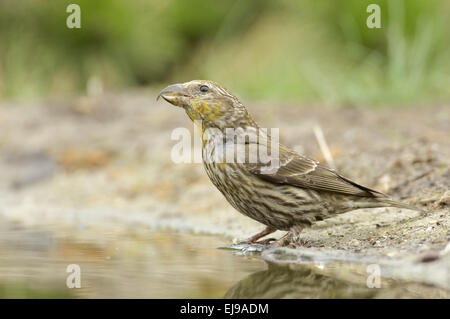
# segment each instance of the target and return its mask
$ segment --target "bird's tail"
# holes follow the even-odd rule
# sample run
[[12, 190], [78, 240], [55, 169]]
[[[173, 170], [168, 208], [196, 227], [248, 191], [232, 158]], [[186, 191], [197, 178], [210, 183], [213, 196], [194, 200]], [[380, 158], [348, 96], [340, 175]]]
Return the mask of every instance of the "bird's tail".
[[391, 199], [385, 198], [387, 199], [382, 198], [378, 198], [378, 202], [379, 201], [383, 203], [388, 204], [388, 206], [393, 207], [401, 208], [406, 209], [417, 211], [424, 213], [424, 211], [423, 210], [416, 207], [399, 202]]

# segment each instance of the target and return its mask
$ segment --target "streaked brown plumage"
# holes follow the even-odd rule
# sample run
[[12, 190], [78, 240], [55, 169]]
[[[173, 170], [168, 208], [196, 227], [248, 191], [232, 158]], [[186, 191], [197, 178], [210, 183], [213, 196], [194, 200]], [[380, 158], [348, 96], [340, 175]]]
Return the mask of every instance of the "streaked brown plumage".
[[[200, 122], [202, 130], [203, 147], [202, 152], [205, 169], [212, 182], [221, 192], [232, 206], [241, 213], [267, 226], [265, 230], [248, 239], [251, 243], [277, 230], [286, 230], [290, 233], [277, 243], [282, 244], [291, 239], [303, 229], [316, 221], [325, 219], [342, 213], [361, 208], [390, 207], [413, 208], [390, 199], [387, 195], [357, 184], [324, 165], [297, 153], [283, 145], [273, 142], [270, 135], [263, 131], [251, 117], [241, 102], [224, 87], [211, 81], [194, 80], [194, 81], [168, 86], [157, 95], [172, 104], [184, 108], [191, 120]], [[259, 158], [253, 162], [248, 161], [249, 155], [253, 150], [277, 147], [279, 163], [274, 171], [267, 171], [268, 165]], [[239, 151], [234, 156], [234, 161], [225, 161], [220, 156], [233, 147], [239, 148], [246, 161], [241, 163], [238, 159]], [[227, 135], [227, 129], [234, 129], [236, 137]]]

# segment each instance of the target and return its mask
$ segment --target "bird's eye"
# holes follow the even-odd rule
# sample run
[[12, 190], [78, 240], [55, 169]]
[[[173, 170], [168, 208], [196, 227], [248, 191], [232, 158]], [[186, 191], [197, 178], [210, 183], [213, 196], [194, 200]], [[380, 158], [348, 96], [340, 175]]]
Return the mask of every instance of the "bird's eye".
[[209, 89], [209, 87], [205, 85], [201, 85], [203, 86], [200, 86], [200, 91], [203, 92], [207, 92]]

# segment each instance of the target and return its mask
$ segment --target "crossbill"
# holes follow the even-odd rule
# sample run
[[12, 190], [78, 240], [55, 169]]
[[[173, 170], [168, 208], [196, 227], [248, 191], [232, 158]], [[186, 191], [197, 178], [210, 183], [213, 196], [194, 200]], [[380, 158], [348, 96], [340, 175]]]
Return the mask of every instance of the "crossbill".
[[340, 174], [334, 170], [281, 144], [266, 130], [261, 128], [253, 119], [243, 104], [231, 92], [221, 85], [211, 81], [196, 80], [185, 83], [169, 85], [157, 95], [170, 103], [184, 109], [191, 120], [200, 124], [202, 135], [202, 157], [206, 172], [213, 184], [236, 210], [266, 226], [264, 230], [246, 240], [247, 243], [257, 243], [266, 244], [275, 239], [259, 240], [277, 230], [289, 231], [286, 235], [273, 244], [278, 245], [295, 243], [301, 230], [317, 221], [323, 220], [349, 211], [363, 208], [392, 207], [411, 209], [415, 208], [393, 200], [383, 193], [358, 184]]

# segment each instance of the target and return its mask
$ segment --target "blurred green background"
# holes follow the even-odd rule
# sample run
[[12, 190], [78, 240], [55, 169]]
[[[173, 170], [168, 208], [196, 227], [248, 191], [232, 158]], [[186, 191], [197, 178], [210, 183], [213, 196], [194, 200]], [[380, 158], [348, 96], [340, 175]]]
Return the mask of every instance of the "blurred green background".
[[[246, 0], [221, 1], [189, 0], [76, 0], [1, 0], [0, 5], [0, 99], [24, 99], [85, 94], [90, 86], [102, 86], [107, 92], [139, 87], [160, 88], [171, 82], [181, 82], [199, 78], [214, 80], [230, 88], [241, 97], [249, 99], [311, 101], [341, 105], [403, 105], [447, 102], [450, 97], [450, 26], [447, 19], [450, 14], [450, 2], [446, 0], [369, 1], [359, 0], [292, 1]], [[75, 2], [81, 6], [81, 29], [66, 28], [67, 5]], [[381, 6], [381, 29], [370, 29], [366, 27], [367, 7], [371, 2]]]

